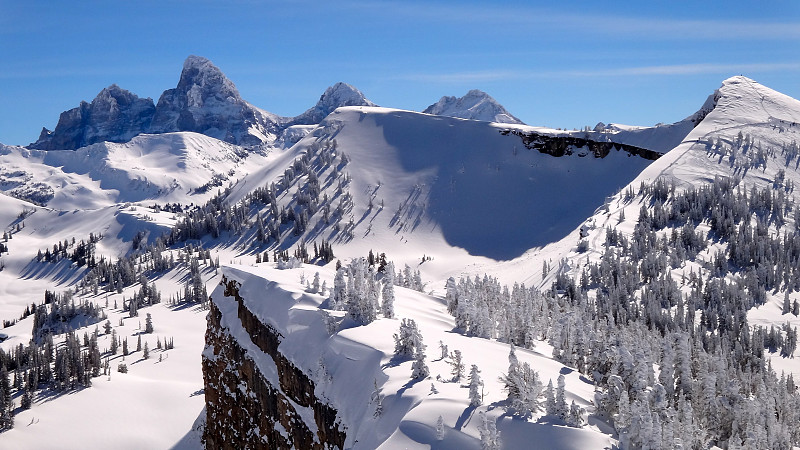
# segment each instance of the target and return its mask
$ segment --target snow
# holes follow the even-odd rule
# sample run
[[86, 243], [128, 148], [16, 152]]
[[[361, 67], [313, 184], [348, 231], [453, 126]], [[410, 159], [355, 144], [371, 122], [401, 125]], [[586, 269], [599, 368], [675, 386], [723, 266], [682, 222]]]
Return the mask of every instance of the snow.
[[[683, 140], [679, 145], [651, 164], [607, 202], [607, 207], [601, 208], [585, 220], [583, 225], [588, 232], [589, 252], [583, 253], [575, 252], [580, 230], [575, 229], [569, 236], [538, 251], [530, 251], [518, 260], [494, 269], [502, 274], [503, 269], [520, 272], [514, 265], [524, 265], [530, 268], [541, 267], [542, 261], [558, 261], [566, 257], [563, 270], [577, 276], [586, 261], [598, 258], [603, 249], [606, 227], [612, 227], [631, 235], [643, 202], [626, 203], [623, 199], [624, 192], [629, 186], [637, 192], [642, 183], [649, 184], [660, 177], [675, 182], [679, 189], [698, 187], [713, 181], [715, 177], [740, 177], [742, 186], [749, 191], [751, 186], [772, 188], [779, 171], [785, 171], [786, 182], [800, 183], [800, 172], [795, 161], [790, 164], [782, 151], [800, 140], [800, 101], [770, 89], [746, 77], [736, 76], [724, 81], [720, 89], [711, 96], [704, 106], [707, 115]], [[800, 326], [800, 320], [791, 314], [781, 315], [784, 292], [768, 292], [768, 303], [748, 312], [749, 326], [778, 327], [787, 322], [793, 327]], [[766, 151], [765, 165], [751, 168], [745, 164], [757, 159], [756, 150], [736, 151], [734, 160], [713, 150], [708, 143], [719, 139], [725, 146], [732, 147], [740, 134], [751, 137], [756, 146]], [[770, 358], [776, 372], [792, 373], [796, 380], [800, 375], [800, 360], [796, 351], [793, 358], [782, 358], [776, 353]], [[714, 246], [700, 256], [706, 261], [712, 261]], [[540, 286], [547, 286], [552, 280], [553, 273], [550, 278], [540, 281]], [[690, 264], [683, 271], [698, 270], [699, 266]], [[787, 215], [787, 228], [796, 226]], [[792, 191], [786, 194], [797, 202], [797, 195]], [[619, 222], [619, 215], [623, 210], [626, 220]], [[680, 279], [681, 268], [672, 274]]]
[[462, 97], [458, 98], [450, 96], [444, 96], [439, 101], [425, 109], [423, 113], [451, 117], [500, 123], [519, 124], [524, 123], [510, 113], [501, 105], [485, 92], [478, 90], [471, 90]]
[[[354, 198], [353, 219], [357, 238], [350, 241], [334, 240], [337, 257], [363, 256], [370, 250], [383, 251], [401, 267], [406, 263], [417, 267], [423, 255], [434, 258], [420, 266], [425, 278], [436, 280], [434, 288], [469, 264], [514, 259], [533, 247], [541, 247], [566, 235], [594, 212], [597, 206], [636, 176], [650, 161], [613, 150], [605, 159], [574, 155], [557, 158], [525, 148], [517, 136], [500, 134], [506, 126], [386, 108], [349, 107], [336, 109], [317, 129], [263, 168], [247, 176], [235, 186], [228, 200], [236, 202], [253, 190], [277, 179], [290, 162], [304, 153], [313, 142], [332, 136], [351, 161], [341, 170], [353, 178], [348, 189]], [[326, 191], [334, 199], [335, 184]], [[320, 237], [310, 234], [309, 242]]]
[[[254, 267], [232, 266], [223, 268], [224, 276], [242, 283], [239, 292], [246, 307], [262, 321], [276, 328], [283, 338], [278, 350], [307, 374], [316, 374], [317, 397], [325, 399], [339, 412], [337, 416], [348, 429], [346, 447], [356, 449], [389, 448], [423, 448], [426, 444], [439, 448], [480, 448], [477, 414], [483, 410], [497, 423], [506, 448], [523, 448], [531, 442], [539, 442], [547, 448], [604, 448], [612, 445], [613, 437], [601, 431], [602, 426], [590, 425], [577, 429], [566, 427], [546, 417], [539, 421], [530, 422], [505, 415], [502, 407], [505, 396], [498, 378], [508, 370], [508, 346], [496, 341], [471, 338], [455, 332], [453, 319], [447, 312], [443, 299], [402, 288], [396, 288], [396, 319], [383, 318], [364, 326], [346, 327], [330, 337], [325, 331], [322, 311], [318, 307], [325, 298], [319, 295], [306, 293], [299, 279], [319, 270], [322, 280], [333, 286], [333, 269], [309, 266], [278, 271], [271, 262]], [[575, 400], [583, 408], [590, 408], [594, 393], [593, 385], [576, 371], [557, 362], [548, 356], [553, 350], [543, 341], [535, 351], [516, 349], [520, 362], [527, 362], [538, 371], [544, 381], [566, 375], [567, 401]], [[401, 318], [413, 318], [417, 322], [427, 346], [427, 363], [431, 371], [431, 377], [420, 381], [411, 379], [411, 360], [395, 358], [392, 334], [397, 332]], [[460, 383], [450, 381], [450, 366], [438, 357], [440, 339], [451, 351], [461, 349], [465, 365], [478, 364], [484, 384], [484, 405], [476, 408], [469, 405], [468, 390], [464, 380]], [[223, 287], [210, 294], [215, 303], [222, 305], [223, 326], [231, 327], [233, 335], [263, 367], [269, 358], [259, 354], [239, 323], [233, 300], [223, 298]], [[369, 401], [376, 382], [383, 397], [383, 414], [376, 418], [373, 414], [376, 406]], [[434, 425], [439, 415], [443, 416], [447, 429], [444, 441], [435, 442]], [[324, 371], [329, 377], [320, 376], [320, 360]], [[343, 312], [328, 312], [340, 318]], [[439, 393], [431, 393], [431, 383]]]
[[[73, 151], [52, 151], [30, 150], [19, 147], [7, 147], [0, 154], [0, 190], [8, 191], [17, 186], [12, 183], [2, 184], [4, 174], [23, 172], [28, 174], [26, 183], [47, 185], [55, 194], [46, 204], [50, 207], [63, 210], [92, 209], [117, 203], [151, 200], [163, 204], [169, 202], [202, 204], [232, 177], [240, 176], [263, 163], [263, 155], [247, 152], [240, 147], [197, 133], [181, 132], [152, 135], [140, 135], [125, 143], [99, 143]], [[203, 186], [216, 177], [221, 181], [203, 192], [198, 190]]]
[[[318, 125], [293, 125], [282, 132], [278, 147], [258, 153], [200, 134], [189, 132], [141, 135], [124, 144], [100, 143], [74, 151], [46, 151], [0, 146], [0, 192], [30, 198], [48, 198], [42, 206], [0, 194], [0, 228], [7, 232], [25, 224], [7, 243], [10, 253], [0, 256], [0, 319], [17, 319], [27, 304], [42, 302], [43, 291], [73, 289], [85, 270], [63, 261], [57, 264], [36, 263], [35, 253], [67, 238], [86, 239], [90, 232], [103, 235], [96, 252], [112, 259], [127, 253], [134, 235], [144, 229], [151, 240], [175, 224], [176, 215], [147, 208], [154, 203], [201, 204], [227, 186], [233, 187], [227, 201], [237, 202], [255, 189], [279, 179], [286, 167], [321, 139], [333, 138], [351, 162], [342, 168], [351, 178], [353, 238], [333, 241], [336, 256], [342, 260], [381, 251], [400, 268], [406, 263], [421, 271], [429, 295], [397, 288], [397, 319], [381, 319], [367, 326], [346, 328], [330, 338], [323, 330], [319, 295], [305, 293], [298, 277], [319, 272], [332, 287], [332, 267], [312, 267], [277, 271], [269, 264], [232, 266], [225, 271], [245, 283], [248, 306], [287, 336], [280, 350], [313, 375], [321, 359], [334, 376], [329, 384], [319, 383], [319, 394], [337, 407], [354, 434], [347, 439], [358, 448], [478, 448], [477, 411], [486, 411], [497, 424], [507, 448], [526, 448], [534, 441], [550, 448], [609, 448], [615, 444], [606, 424], [591, 418], [588, 426], [577, 430], [546, 421], [528, 423], [502, 415], [502, 407], [469, 409], [466, 387], [439, 379], [448, 377], [450, 367], [437, 359], [438, 341], [463, 352], [466, 364], [478, 363], [486, 383], [487, 404], [503, 400], [497, 377], [507, 369], [507, 346], [493, 341], [468, 338], [455, 332], [440, 295], [448, 276], [491, 274], [504, 282], [548, 287], [555, 271], [542, 280], [542, 262], [576, 273], [588, 259], [600, 255], [606, 225], [631, 233], [641, 204], [621, 202], [624, 190], [665, 176], [686, 188], [737, 172], [747, 185], [770, 186], [781, 168], [789, 180], [800, 183], [797, 167], [782, 160], [780, 149], [800, 139], [800, 102], [743, 77], [728, 78], [697, 114], [673, 125], [634, 127], [612, 124], [588, 135], [662, 151], [675, 147], [654, 163], [613, 150], [605, 160], [574, 155], [557, 158], [526, 149], [517, 136], [500, 134], [507, 129], [582, 137], [583, 133], [498, 122], [498, 117], [471, 120], [378, 107], [352, 106], [337, 109]], [[0, 447], [19, 448], [198, 448], [195, 420], [202, 414], [203, 401], [200, 363], [206, 312], [195, 308], [172, 309], [161, 303], [140, 311], [153, 314], [157, 336], [175, 338], [176, 348], [163, 353], [156, 351], [145, 362], [135, 353], [127, 358], [129, 373], [96, 378], [91, 388], [58, 396], [37, 398], [33, 408], [16, 415], [16, 429], [0, 434]], [[426, 344], [432, 379], [410, 384], [411, 361], [392, 362], [393, 338], [402, 317], [412, 317], [419, 322]], [[516, 349], [520, 360], [529, 362], [546, 381], [565, 374], [569, 399], [591, 410], [593, 387], [572, 370], [551, 359], [549, 345], [541, 342], [534, 351]], [[740, 131], [765, 148], [775, 149], [763, 168], [736, 169], [727, 157], [708, 150], [709, 138], [732, 144]], [[794, 315], [780, 315], [782, 293], [771, 293], [768, 303], [747, 313], [750, 325], [800, 324]], [[223, 262], [253, 263], [252, 250], [225, 238], [204, 241]], [[6, 351], [31, 339], [30, 317], [2, 331], [11, 337], [0, 345]], [[166, 297], [182, 288], [185, 266], [160, 276], [155, 283]], [[126, 314], [109, 306], [109, 321], [134, 343], [139, 320], [117, 321]], [[376, 420], [367, 405], [375, 381], [385, 394], [384, 415]], [[772, 357], [773, 368], [800, 376], [800, 359]], [[306, 235], [309, 240], [337, 237], [314, 217]], [[434, 442], [436, 418], [442, 414], [447, 428], [445, 441]], [[588, 234], [589, 252], [576, 252], [582, 226]], [[137, 286], [131, 286], [121, 294], [108, 295], [111, 303], [130, 297]], [[219, 280], [210, 270], [205, 275], [209, 288]], [[222, 183], [200, 192], [217, 175]], [[323, 187], [333, 199], [334, 185]], [[105, 295], [90, 298], [104, 305]], [[145, 335], [154, 349], [155, 336]], [[121, 357], [111, 360], [114, 371]], [[431, 394], [431, 381], [440, 393]], [[94, 330], [93, 324], [77, 333]]]

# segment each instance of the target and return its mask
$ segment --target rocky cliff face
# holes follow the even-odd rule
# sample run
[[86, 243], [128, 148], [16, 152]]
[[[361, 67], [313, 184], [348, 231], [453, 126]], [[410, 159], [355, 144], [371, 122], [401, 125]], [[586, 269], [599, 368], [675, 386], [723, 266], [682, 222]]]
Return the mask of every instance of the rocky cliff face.
[[559, 157], [575, 153], [579, 156], [584, 157], [590, 154], [596, 158], [604, 158], [610, 153], [612, 149], [624, 151], [631, 155], [638, 156], [650, 160], [656, 160], [664, 154], [653, 150], [615, 142], [594, 140], [590, 138], [567, 135], [552, 135], [516, 130], [501, 130], [504, 135], [509, 133], [519, 136], [526, 148], [538, 150], [539, 152]]
[[224, 288], [224, 298], [211, 300], [203, 363], [207, 415], [204, 439], [207, 448], [224, 449], [258, 448], [285, 449], [293, 448], [304, 449], [343, 448], [346, 436], [337, 423], [337, 411], [317, 399], [314, 394], [315, 387], [311, 379], [277, 350], [283, 337], [272, 327], [263, 323], [247, 308], [239, 294], [239, 282], [223, 277], [221, 284]]
[[274, 138], [278, 130], [279, 117], [257, 108], [243, 100], [235, 86], [219, 69], [206, 58], [191, 56], [185, 61], [177, 87], [166, 91], [162, 94], [156, 106], [155, 113], [149, 132], [158, 133], [181, 131], [191, 131], [204, 134], [232, 143], [244, 145], [255, 145]]
[[81, 102], [79, 106], [62, 113], [54, 131], [43, 129], [38, 140], [29, 146], [30, 148], [47, 150], [60, 149], [76, 149], [90, 144], [104, 141], [117, 142], [125, 142], [149, 129], [155, 110], [155, 106], [150, 98], [143, 99], [128, 91], [114, 84], [102, 90], [91, 103]]

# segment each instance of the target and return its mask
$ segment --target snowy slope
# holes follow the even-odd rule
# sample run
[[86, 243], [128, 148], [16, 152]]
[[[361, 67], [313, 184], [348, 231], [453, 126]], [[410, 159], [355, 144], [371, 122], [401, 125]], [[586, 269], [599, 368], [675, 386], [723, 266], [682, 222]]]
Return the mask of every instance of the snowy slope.
[[[800, 181], [797, 156], [797, 143], [800, 139], [800, 101], [770, 89], [746, 77], [738, 76], [726, 79], [714, 96], [716, 105], [680, 145], [646, 168], [629, 184], [582, 224], [589, 250], [586, 254], [576, 252], [576, 245], [581, 239], [581, 231], [577, 229], [561, 241], [552, 244], [539, 252], [531, 252], [521, 259], [531, 266], [541, 266], [542, 261], [556, 261], [568, 256], [568, 262], [559, 269], [579, 278], [584, 262], [597, 260], [604, 251], [607, 227], [631, 235], [642, 207], [649, 208], [651, 200], [637, 196], [632, 201], [626, 198], [626, 191], [638, 192], [641, 185], [649, 185], [658, 179], [674, 183], [678, 190], [707, 186], [717, 178], [729, 178], [739, 180], [739, 189], [749, 193], [753, 189], [768, 189], [774, 192], [780, 191], [798, 208], [798, 198], [794, 188]], [[779, 326], [787, 322], [793, 327], [800, 327], [800, 318], [791, 314], [780, 314], [785, 290], [769, 291], [768, 303], [747, 312], [750, 326]], [[717, 249], [727, 250], [727, 242], [721, 242], [699, 255], [697, 264], [687, 264], [682, 270], [672, 270], [672, 276], [678, 279], [690, 269], [696, 271], [709, 267]], [[796, 358], [780, 358], [776, 353], [771, 362], [775, 370], [793, 373], [795, 378], [800, 377], [800, 364]], [[778, 230], [773, 222], [769, 228], [770, 233], [785, 233], [794, 230], [796, 217], [793, 212], [786, 217], [787, 224]], [[556, 271], [540, 283], [545, 286], [552, 282]], [[621, 212], [625, 218], [620, 220]]]
[[524, 123], [507, 111], [507, 110], [488, 94], [479, 90], [471, 90], [461, 97], [445, 96], [435, 103], [426, 108], [423, 113], [428, 114], [499, 123], [522, 124]]
[[[326, 331], [323, 317], [330, 313], [338, 323], [345, 313], [319, 309], [326, 297], [306, 292], [300, 277], [310, 278], [318, 269], [327, 285], [333, 286], [333, 271], [311, 266], [288, 270], [276, 270], [273, 264], [263, 264], [256, 267], [226, 267], [223, 271], [227, 279], [241, 283], [238, 293], [245, 307], [262, 322], [274, 328], [281, 336], [280, 352], [309, 376], [316, 385], [315, 395], [336, 409], [339, 422], [348, 432], [345, 447], [354, 449], [437, 448], [480, 449], [479, 414], [483, 412], [495, 422], [505, 448], [527, 448], [531, 442], [539, 442], [543, 448], [562, 449], [606, 448], [614, 442], [603, 422], [589, 418], [590, 425], [580, 428], [571, 428], [550, 417], [540, 421], [526, 421], [506, 415], [502, 405], [506, 397], [498, 378], [508, 371], [508, 346], [496, 341], [472, 338], [453, 332], [454, 324], [442, 299], [401, 288], [396, 289], [396, 319], [379, 319], [366, 326], [354, 326], [345, 320], [339, 331], [331, 336]], [[590, 407], [594, 392], [592, 384], [574, 370], [552, 360], [549, 346], [544, 343], [534, 351], [517, 349], [518, 359], [536, 368], [545, 384], [565, 373], [568, 403], [574, 400], [581, 407]], [[222, 313], [224, 326], [275, 387], [281, 385], [272, 360], [255, 346], [237, 318], [237, 303], [226, 295], [224, 286], [220, 286], [210, 295]], [[393, 336], [403, 318], [412, 318], [417, 322], [428, 349], [429, 379], [418, 381], [410, 378], [412, 360], [395, 358]], [[451, 367], [437, 355], [440, 340], [451, 350], [461, 350], [466, 365], [478, 364], [485, 384], [483, 406], [470, 407], [466, 382], [451, 381]], [[376, 402], [370, 399], [376, 384], [382, 397], [383, 414], [375, 415]], [[445, 420], [444, 440], [436, 441], [435, 424], [439, 415]], [[207, 348], [205, 356], [210, 357], [213, 349]]]
[[154, 135], [140, 135], [126, 143], [99, 143], [71, 152], [30, 150], [19, 147], [4, 147], [0, 152], [0, 189], [11, 195], [30, 200], [58, 209], [91, 209], [116, 203], [149, 200], [157, 202], [202, 203], [233, 177], [240, 177], [262, 163], [264, 156], [201, 134], [183, 132]]
[[[36, 262], [36, 252], [63, 240], [101, 233], [97, 253], [111, 259], [129, 253], [134, 235], [144, 230], [150, 242], [173, 225], [181, 215], [146, 208], [153, 203], [200, 204], [230, 185], [229, 204], [246, 199], [255, 189], [279, 182], [296, 159], [308, 154], [333, 207], [346, 197], [343, 216], [326, 225], [320, 213], [310, 216], [308, 230], [294, 237], [291, 222], [282, 228], [281, 249], [291, 249], [300, 240], [331, 240], [337, 257], [345, 260], [374, 251], [422, 272], [426, 292], [442, 293], [447, 276], [491, 274], [510, 285], [517, 281], [548, 288], [559, 272], [579, 277], [583, 265], [602, 256], [606, 226], [631, 234], [646, 199], [625, 200], [626, 185], [635, 189], [660, 177], [675, 181], [680, 188], [704, 185], [718, 176], [740, 175], [745, 186], [773, 187], [783, 170], [782, 187], [800, 182], [796, 158], [787, 158], [800, 134], [800, 105], [794, 100], [742, 77], [729, 78], [698, 114], [676, 124], [652, 128], [610, 126], [591, 135], [654, 149], [667, 149], [675, 140], [683, 142], [654, 163], [617, 150], [598, 160], [582, 149], [560, 158], [526, 149], [517, 135], [500, 133], [509, 129], [555, 135], [581, 133], [475, 121], [382, 108], [356, 106], [336, 109], [319, 125], [295, 125], [281, 132], [279, 147], [263, 155], [193, 132], [141, 135], [124, 144], [97, 143], [74, 152], [50, 152], [0, 146], [0, 191], [0, 229], [12, 233], [7, 252], [0, 255], [0, 319], [17, 319], [26, 305], [42, 302], [43, 290], [75, 290], [85, 271], [66, 260], [53, 264]], [[156, 319], [157, 333], [175, 337], [178, 346], [165, 362], [128, 358], [130, 373], [94, 378], [95, 387], [56, 397], [38, 396], [32, 410], [18, 412], [16, 429], [0, 434], [0, 447], [21, 448], [106, 446], [165, 448], [178, 444], [198, 448], [192, 426], [202, 407], [200, 357], [205, 311], [156, 305], [149, 308]], [[477, 421], [474, 412], [465, 415], [466, 389], [436, 380], [439, 394], [430, 395], [429, 382], [407, 385], [410, 362], [387, 367], [398, 320], [381, 319], [371, 325], [344, 330], [308, 353], [291, 339], [284, 350], [309, 369], [322, 357], [339, 362], [337, 351], [356, 357], [340, 374], [371, 384], [377, 378], [397, 414], [376, 421], [359, 409], [370, 395], [336, 381], [323, 392], [339, 404], [365, 448], [382, 443], [386, 449], [430, 445], [436, 418], [441, 413], [448, 427], [461, 427], [447, 442], [453, 448], [476, 446]], [[445, 375], [450, 367], [432, 357], [439, 339], [480, 365], [491, 401], [503, 398], [495, 378], [507, 368], [507, 347], [495, 341], [476, 339], [450, 332], [455, 327], [440, 298], [398, 289], [398, 316], [420, 320], [428, 347], [432, 373]], [[290, 315], [317, 314], [321, 297], [301, 292], [300, 273], [310, 278], [317, 269], [332, 286], [331, 267], [276, 271], [262, 264], [256, 268], [239, 266], [227, 270], [262, 294], [267, 287]], [[507, 443], [515, 447], [539, 441], [571, 448], [611, 447], [613, 435], [598, 421], [581, 430], [537, 424], [529, 428], [493, 410]], [[253, 264], [256, 252], [276, 249], [275, 244], [254, 243], [252, 228], [258, 215], [266, 215], [266, 206], [248, 216], [250, 233], [190, 241], [208, 248], [225, 263]], [[779, 314], [783, 291], [769, 293], [768, 303], [748, 313], [750, 325], [800, 324], [796, 316]], [[552, 349], [543, 341], [534, 351], [518, 350], [521, 359], [535, 365], [546, 381], [569, 369], [550, 357]], [[168, 296], [181, 291], [189, 271], [183, 264], [155, 278], [155, 284]], [[0, 345], [5, 351], [29, 341], [33, 321], [30, 317], [2, 331], [12, 337]], [[588, 407], [594, 389], [574, 372], [567, 373], [569, 397]], [[118, 327], [117, 322], [128, 314], [110, 305], [106, 310], [117, 331], [134, 340], [140, 329], [133, 319]], [[293, 196], [309, 182], [305, 174], [278, 197], [279, 206], [298, 205]], [[774, 356], [773, 367], [800, 376], [798, 360]], [[298, 340], [320, 337], [289, 322], [275, 322]], [[137, 284], [109, 297], [111, 304], [134, 295]], [[88, 411], [86, 421], [63, 419], [77, 409]], [[691, 269], [708, 266], [716, 244]], [[213, 269], [204, 268], [204, 280], [212, 286], [217, 282]], [[740, 131], [754, 150], [736, 149]], [[320, 163], [325, 150], [335, 156], [330, 167]], [[582, 234], [589, 245], [585, 253], [575, 251]], [[103, 303], [106, 296], [82, 293], [78, 296]], [[106, 405], [116, 402], [127, 405], [109, 414]], [[167, 405], [156, 413], [143, 413], [161, 402]], [[543, 261], [553, 269], [542, 278]], [[39, 207], [10, 195], [46, 204]], [[263, 306], [264, 320], [276, 320]], [[77, 330], [92, 333], [93, 324]]]
[[[349, 107], [336, 110], [317, 129], [282, 156], [283, 161], [253, 173], [235, 187], [229, 201], [239, 201], [247, 192], [275, 181], [289, 162], [305, 153], [316, 143], [336, 140], [338, 152], [345, 154], [350, 162], [332, 172], [325, 171], [320, 178], [346, 173], [350, 180], [347, 190], [353, 197], [353, 209], [347, 213], [354, 222], [353, 241], [337, 243], [337, 247], [347, 247], [346, 254], [363, 255], [370, 248], [391, 252], [391, 257], [406, 260], [420, 259], [422, 255], [464, 258], [468, 254], [497, 260], [514, 258], [528, 249], [559, 239], [575, 227], [600, 204], [648, 165], [649, 161], [616, 150], [603, 159], [576, 155], [559, 158], [526, 149], [517, 136], [500, 134], [503, 126], [384, 108]], [[322, 230], [316, 215], [311, 221], [316, 235], [328, 238], [330, 230]], [[329, 181], [323, 190], [335, 201], [337, 184]]]

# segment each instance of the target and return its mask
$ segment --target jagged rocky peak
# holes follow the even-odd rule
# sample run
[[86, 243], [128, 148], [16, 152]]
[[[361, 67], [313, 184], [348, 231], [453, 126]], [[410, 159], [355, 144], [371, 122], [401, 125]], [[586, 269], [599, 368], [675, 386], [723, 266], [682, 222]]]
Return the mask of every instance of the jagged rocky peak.
[[292, 120], [292, 123], [301, 125], [316, 124], [320, 122], [338, 107], [349, 106], [378, 106], [365, 97], [363, 93], [356, 88], [346, 83], [338, 82], [332, 86], [328, 87], [322, 95], [316, 105]]
[[176, 88], [164, 91], [157, 104], [150, 132], [157, 133], [180, 131], [191, 131], [205, 134], [231, 143], [244, 145], [259, 144], [274, 138], [276, 129], [276, 116], [255, 107], [243, 100], [234, 84], [224, 75], [222, 71], [207, 59], [199, 56], [189, 56], [184, 63], [180, 78]]
[[467, 94], [459, 98], [451, 96], [444, 96], [437, 102], [431, 105], [423, 111], [423, 113], [437, 115], [460, 118], [493, 122], [502, 123], [523, 124], [523, 122], [514, 116], [488, 94], [480, 90], [470, 90]]
[[187, 93], [187, 106], [201, 108], [208, 99], [233, 103], [238, 103], [243, 101], [235, 85], [224, 75], [222, 71], [209, 60], [203, 57], [191, 55], [185, 60], [178, 85], [176, 89]]
[[155, 111], [155, 106], [151, 98], [142, 98], [113, 84], [103, 89], [90, 103], [82, 101], [78, 107], [66, 111], [61, 114], [55, 130], [51, 131], [43, 128], [38, 140], [28, 146], [32, 148], [48, 150], [64, 149], [71, 150], [102, 141], [124, 142], [145, 131], [149, 127]]

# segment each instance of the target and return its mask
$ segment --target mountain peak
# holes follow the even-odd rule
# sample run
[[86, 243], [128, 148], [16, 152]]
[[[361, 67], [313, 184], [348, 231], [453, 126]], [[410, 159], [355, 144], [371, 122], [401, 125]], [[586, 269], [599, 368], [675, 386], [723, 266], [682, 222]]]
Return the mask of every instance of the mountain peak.
[[201, 107], [210, 98], [214, 98], [220, 101], [231, 102], [241, 102], [242, 100], [238, 91], [233, 82], [229, 80], [219, 68], [206, 58], [192, 55], [185, 60], [178, 85], [176, 89], [187, 94], [187, 107]]
[[341, 106], [377, 106], [367, 99], [362, 92], [353, 86], [343, 82], [337, 82], [337, 83], [327, 88], [320, 98], [318, 105], [323, 105], [335, 103]]
[[242, 145], [259, 144], [267, 140], [269, 135], [273, 133], [274, 124], [269, 119], [267, 113], [254, 107], [242, 99], [236, 87], [219, 68], [206, 58], [193, 55], [186, 59], [176, 88], [165, 90], [158, 101], [150, 132], [159, 133], [178, 131], [191, 131], [205, 134], [229, 142]]
[[316, 105], [292, 120], [293, 124], [314, 124], [320, 122], [338, 107], [349, 106], [378, 106], [366, 98], [363, 93], [353, 86], [343, 82], [338, 82], [327, 88], [321, 96]]
[[488, 94], [480, 90], [474, 89], [469, 91], [462, 97], [458, 98], [451, 96], [444, 96], [436, 103], [431, 105], [423, 111], [423, 113], [444, 116], [501, 123], [523, 124], [523, 122], [514, 116]]
[[95, 98], [89, 103], [82, 101], [79, 106], [62, 113], [54, 132], [43, 128], [38, 140], [28, 147], [47, 150], [64, 149], [75, 149], [101, 141], [124, 142], [145, 131], [149, 126], [155, 110], [155, 106], [151, 98], [141, 98], [129, 91], [113, 84], [101, 90]]

